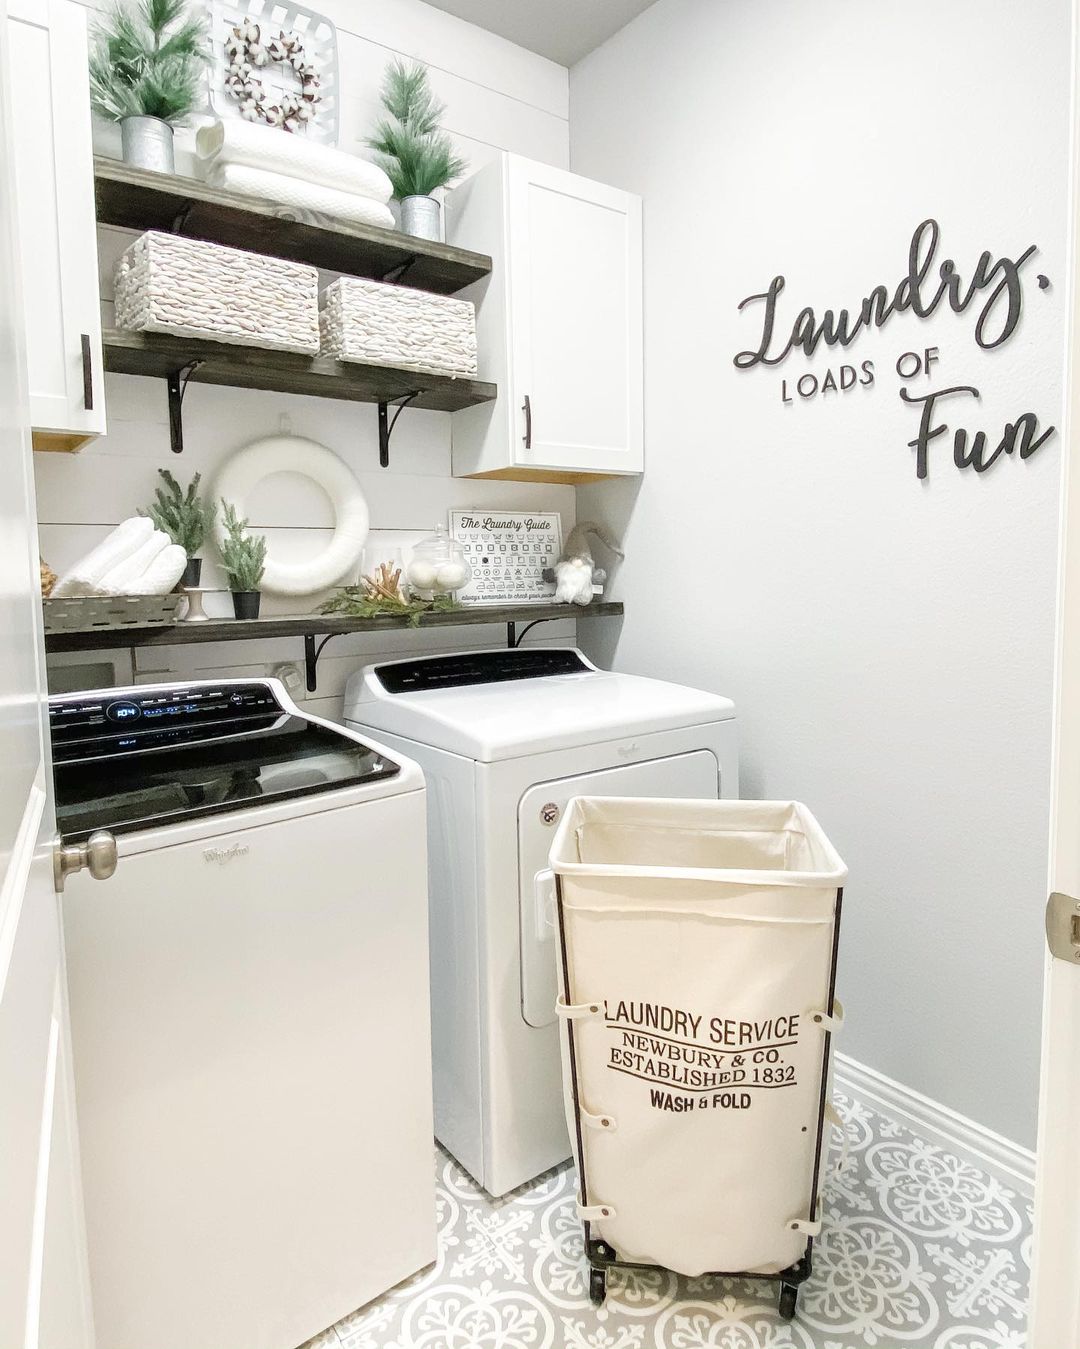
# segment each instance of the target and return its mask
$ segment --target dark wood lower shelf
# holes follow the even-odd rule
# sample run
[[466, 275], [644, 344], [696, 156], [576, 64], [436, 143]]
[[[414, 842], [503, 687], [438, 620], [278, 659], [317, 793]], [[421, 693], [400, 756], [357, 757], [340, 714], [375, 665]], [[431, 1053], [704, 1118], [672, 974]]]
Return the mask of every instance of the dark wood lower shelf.
[[[45, 633], [46, 652], [88, 651], [132, 647], [163, 646], [299, 636], [322, 636], [410, 629], [406, 619], [391, 616], [368, 619], [316, 614], [262, 618], [251, 620], [211, 619], [204, 622], [56, 632]], [[585, 607], [563, 604], [466, 607], [447, 613], [434, 613], [421, 616], [421, 628], [522, 624], [545, 620], [621, 616], [625, 610], [622, 602], [595, 602]]]
[[197, 362], [190, 381], [371, 403], [389, 402], [415, 394], [410, 406], [428, 410], [453, 411], [496, 399], [497, 385], [468, 378], [417, 372], [402, 368], [341, 362], [329, 357], [304, 355], [152, 333], [105, 329], [102, 336], [105, 369], [109, 372], [167, 378]]

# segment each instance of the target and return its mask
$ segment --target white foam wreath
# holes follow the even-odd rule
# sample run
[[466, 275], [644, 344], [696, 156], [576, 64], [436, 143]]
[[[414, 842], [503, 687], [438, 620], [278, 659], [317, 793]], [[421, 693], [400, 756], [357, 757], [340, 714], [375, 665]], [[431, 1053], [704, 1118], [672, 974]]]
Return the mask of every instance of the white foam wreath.
[[[307, 59], [302, 39], [296, 32], [281, 31], [277, 37], [264, 41], [262, 27], [250, 17], [231, 29], [223, 44], [228, 63], [225, 75], [225, 89], [240, 105], [241, 114], [246, 120], [259, 121], [294, 132], [315, 118], [317, 104], [321, 101], [320, 82], [316, 69]], [[272, 103], [255, 71], [278, 63], [291, 66], [300, 81], [300, 94], [284, 92], [277, 104]]]
[[[224, 465], [215, 482], [213, 500], [219, 502], [223, 498], [235, 506], [238, 516], [246, 518], [245, 500], [263, 479], [278, 472], [291, 472], [305, 476], [321, 487], [333, 504], [334, 534], [324, 550], [309, 561], [287, 563], [274, 560], [268, 552], [261, 586], [265, 591], [283, 595], [304, 595], [323, 590], [342, 580], [359, 560], [369, 532], [369, 511], [358, 480], [345, 463], [327, 447], [300, 437], [281, 435], [258, 440], [236, 452]], [[215, 530], [219, 545], [223, 542], [225, 533], [219, 509]]]

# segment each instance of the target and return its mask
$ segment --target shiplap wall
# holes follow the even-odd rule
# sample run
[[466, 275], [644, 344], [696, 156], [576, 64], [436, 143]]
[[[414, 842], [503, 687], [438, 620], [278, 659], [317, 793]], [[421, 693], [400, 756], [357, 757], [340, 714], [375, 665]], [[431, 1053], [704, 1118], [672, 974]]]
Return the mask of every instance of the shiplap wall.
[[[177, 458], [169, 450], [167, 408], [163, 381], [111, 375], [106, 380], [108, 434], [76, 455], [35, 454], [42, 555], [58, 572], [82, 555], [115, 524], [151, 499], [160, 466], [185, 479], [197, 469], [210, 483], [228, 454], [254, 439], [286, 431], [318, 441], [338, 453], [356, 472], [371, 509], [372, 545], [408, 548], [457, 506], [560, 511], [566, 531], [574, 521], [574, 490], [562, 486], [461, 480], [450, 477], [450, 415], [410, 410], [402, 415], [393, 434], [390, 469], [378, 467], [377, 414], [374, 406], [192, 384], [184, 400], [185, 452]], [[338, 25], [342, 96], [339, 146], [358, 153], [376, 112], [382, 70], [395, 54], [426, 64], [433, 87], [447, 105], [445, 125], [472, 169], [483, 167], [501, 148], [565, 168], [569, 160], [567, 70], [416, 0], [321, 0], [317, 7]], [[133, 667], [126, 651], [111, 653], [117, 679], [264, 673], [302, 658], [300, 638], [154, 649], [137, 653]], [[305, 478], [284, 474], [267, 479], [246, 504], [254, 528], [265, 532], [275, 555], [290, 560], [314, 555], [323, 546], [332, 523], [330, 504]], [[313, 710], [337, 718], [347, 674], [367, 661], [430, 650], [502, 644], [504, 629], [484, 627], [380, 637], [337, 637], [320, 660], [318, 693], [302, 697]], [[112, 266], [134, 236], [124, 230], [99, 230], [104, 321], [111, 323]], [[322, 596], [297, 601], [264, 596], [263, 613], [309, 612]], [[568, 622], [541, 626], [527, 640], [547, 642], [572, 640], [575, 626]], [[119, 153], [115, 128], [98, 126], [94, 137], [100, 153]], [[225, 585], [209, 546], [202, 584]], [[207, 596], [208, 613], [231, 613], [228, 594]], [[190, 134], [180, 133], [177, 169], [190, 167]], [[71, 667], [74, 658], [55, 658], [53, 664]]]

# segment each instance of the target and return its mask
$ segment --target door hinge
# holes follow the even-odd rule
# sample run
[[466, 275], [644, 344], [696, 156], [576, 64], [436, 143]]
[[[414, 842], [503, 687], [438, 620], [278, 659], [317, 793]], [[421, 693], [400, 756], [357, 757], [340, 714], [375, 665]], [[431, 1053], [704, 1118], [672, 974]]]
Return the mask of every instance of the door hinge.
[[1080, 962], [1080, 900], [1060, 892], [1055, 892], [1050, 895], [1046, 908], [1045, 922], [1047, 941], [1052, 957], [1073, 963]]

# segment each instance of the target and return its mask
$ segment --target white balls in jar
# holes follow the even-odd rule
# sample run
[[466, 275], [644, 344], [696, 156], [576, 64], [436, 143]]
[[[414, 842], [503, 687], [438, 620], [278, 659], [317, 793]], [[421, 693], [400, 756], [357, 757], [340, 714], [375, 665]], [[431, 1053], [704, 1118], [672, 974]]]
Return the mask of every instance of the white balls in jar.
[[429, 590], [433, 588], [436, 582], [436, 568], [430, 563], [419, 559], [411, 562], [408, 567], [407, 576], [410, 584], [420, 590]]
[[435, 580], [438, 587], [445, 591], [453, 591], [461, 588], [466, 582], [468, 575], [465, 565], [456, 560], [448, 560], [437, 567]]

